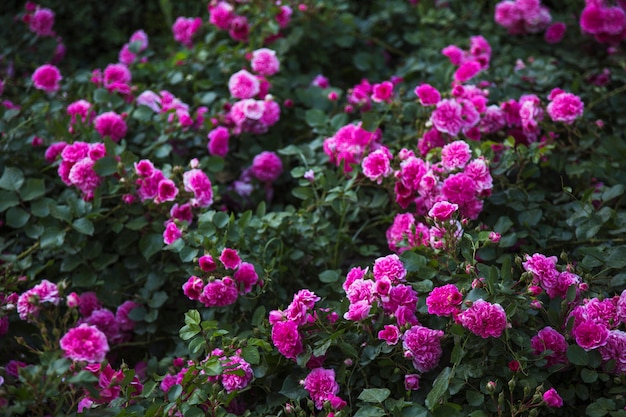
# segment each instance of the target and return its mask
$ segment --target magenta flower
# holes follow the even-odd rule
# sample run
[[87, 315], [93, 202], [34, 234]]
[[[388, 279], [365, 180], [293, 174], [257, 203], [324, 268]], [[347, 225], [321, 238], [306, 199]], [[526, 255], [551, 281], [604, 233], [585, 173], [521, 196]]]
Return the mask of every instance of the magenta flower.
[[117, 309], [115, 315], [116, 320], [120, 330], [125, 331], [132, 331], [135, 326], [135, 321], [128, 316], [136, 308], [141, 306], [141, 305], [131, 300], [128, 300], [121, 304]]
[[566, 27], [565, 23], [561, 22], [556, 22], [549, 26], [544, 34], [544, 38], [548, 44], [555, 44], [560, 42], [563, 38], [566, 31]]
[[60, 348], [64, 351], [65, 355], [74, 361], [84, 361], [92, 363], [98, 363], [103, 361], [107, 352], [109, 351], [109, 346], [105, 334], [96, 327], [85, 323], [79, 326], [71, 329], [60, 339]]
[[254, 157], [252, 165], [252, 175], [260, 181], [268, 183], [274, 181], [279, 177], [283, 170], [282, 162], [279, 156], [274, 152], [264, 151]]
[[225, 277], [222, 279], [218, 279], [208, 283], [204, 287], [202, 293], [199, 297], [199, 301], [203, 303], [207, 307], [220, 307], [230, 305], [236, 302], [238, 295], [238, 290], [233, 280], [229, 277]]
[[304, 380], [303, 384], [304, 388], [308, 391], [311, 398], [315, 402], [315, 407], [320, 411], [323, 407], [325, 402], [330, 399], [331, 396], [335, 396], [340, 390], [339, 386], [335, 380], [335, 371], [332, 369], [314, 368]]
[[406, 374], [404, 380], [405, 389], [408, 391], [414, 390], [418, 390], [419, 388], [420, 376], [419, 374]]
[[562, 122], [567, 124], [571, 124], [578, 118], [582, 116], [584, 108], [584, 104], [579, 97], [571, 93], [562, 92], [555, 95], [551, 95], [551, 100], [546, 109], [551, 119], [556, 122]]
[[173, 180], [167, 179], [163, 179], [158, 183], [157, 196], [154, 203], [160, 203], [168, 201], [174, 201], [179, 191], [176, 185]]
[[224, 30], [228, 30], [232, 20], [235, 15], [233, 6], [228, 3], [224, 1], [220, 1], [214, 5], [209, 2], [208, 9], [210, 15], [209, 19], [209, 23], [213, 24], [219, 29]]
[[220, 126], [208, 132], [208, 137], [209, 141], [207, 147], [210, 154], [224, 158], [228, 154], [229, 148], [228, 149], [230, 135], [228, 129], [224, 127]]
[[175, 40], [190, 49], [193, 46], [192, 39], [195, 34], [200, 28], [202, 25], [202, 20], [200, 17], [192, 18], [178, 17], [172, 26], [172, 30]]
[[202, 279], [196, 276], [190, 276], [189, 278], [182, 287], [184, 294], [191, 300], [197, 301], [202, 293], [204, 288], [204, 283]]
[[303, 347], [301, 337], [298, 330], [298, 326], [295, 322], [288, 320], [290, 321], [278, 321], [273, 326], [271, 335], [273, 344], [282, 355], [289, 359], [296, 359], [297, 355], [303, 351]]
[[463, 117], [463, 107], [455, 99], [445, 99], [438, 102], [435, 110], [431, 115], [430, 120], [435, 128], [439, 131], [448, 134], [453, 137], [457, 136], [465, 124]]
[[432, 86], [428, 84], [421, 84], [420, 86], [416, 87], [414, 91], [423, 106], [430, 106], [435, 105], [441, 100], [441, 96], [438, 90]]
[[197, 207], [207, 207], [211, 205], [213, 201], [213, 194], [211, 181], [205, 173], [199, 169], [194, 168], [188, 171], [183, 174], [183, 182], [185, 191], [194, 193], [194, 198], [191, 199], [192, 206]]
[[400, 339], [401, 333], [397, 326], [393, 325], [385, 325], [383, 329], [378, 332], [378, 339], [383, 340], [389, 345], [393, 345], [397, 344]]
[[566, 353], [568, 345], [564, 336], [559, 332], [548, 326], [540, 330], [531, 340], [531, 345], [534, 354], [539, 355], [546, 351], [552, 351], [552, 353], [544, 357], [547, 361], [546, 366], [549, 367], [559, 363], [563, 364], [567, 363]]
[[463, 83], [469, 80], [477, 75], [482, 69], [481, 64], [477, 61], [467, 61], [457, 68], [453, 76], [454, 80], [458, 82]]
[[260, 83], [257, 77], [245, 70], [240, 70], [231, 76], [228, 83], [228, 87], [232, 97], [240, 99], [247, 99], [252, 98], [258, 94], [260, 90]]
[[55, 13], [51, 10], [47, 8], [38, 7], [35, 11], [30, 17], [29, 26], [29, 30], [33, 32], [38, 36], [43, 37], [50, 36], [54, 36], [54, 31], [52, 30], [55, 20]]
[[441, 155], [442, 163], [444, 168], [449, 171], [464, 167], [471, 158], [471, 151], [469, 145], [465, 141], [457, 140], [446, 145], [442, 148]]
[[407, 272], [402, 262], [396, 254], [392, 254], [384, 257], [377, 258], [374, 263], [373, 270], [374, 279], [379, 280], [384, 277], [386, 277], [394, 284], [404, 281]]
[[587, 320], [575, 326], [572, 331], [572, 336], [574, 336], [576, 343], [585, 350], [589, 350], [596, 349], [606, 344], [609, 334], [609, 329], [604, 325], [591, 320]]
[[543, 400], [549, 407], [558, 408], [562, 407], [563, 403], [563, 400], [554, 388], [551, 388], [543, 394]]
[[458, 312], [460, 308], [459, 307], [463, 300], [463, 296], [456, 286], [452, 284], [447, 284], [443, 286], [434, 288], [426, 299], [426, 304], [428, 308], [428, 313], [440, 316], [451, 316]]
[[243, 294], [249, 293], [252, 289], [253, 286], [257, 284], [258, 280], [258, 276], [253, 265], [246, 262], [242, 262], [236, 272], [234, 273], [233, 278], [239, 285]]
[[214, 271], [217, 267], [217, 265], [215, 261], [212, 256], [207, 254], [202, 256], [198, 259], [198, 263], [201, 270], [205, 272], [210, 272]]
[[109, 111], [97, 116], [94, 121], [94, 126], [96, 130], [102, 138], [108, 136], [115, 142], [117, 142], [125, 136], [127, 132], [127, 125], [122, 116], [112, 111]]
[[226, 269], [236, 269], [240, 266], [242, 261], [238, 254], [237, 250], [229, 248], [224, 248], [221, 253], [219, 259], [222, 263]]
[[270, 49], [266, 48], [262, 48], [252, 52], [251, 67], [254, 72], [260, 75], [265, 76], [271, 76], [275, 74], [279, 71], [280, 67], [280, 62], [276, 56], [276, 52]]
[[45, 279], [40, 283], [20, 295], [17, 301], [17, 310], [21, 319], [31, 322], [33, 318], [37, 318], [41, 309], [46, 304], [58, 305], [60, 301], [57, 285]]
[[375, 84], [372, 89], [372, 98], [371, 96], [372, 101], [380, 103], [381, 102], [390, 103], [393, 95], [393, 91], [394, 85], [389, 81], [385, 81], [379, 84]]
[[182, 233], [176, 224], [172, 221], [168, 221], [165, 229], [163, 233], [163, 240], [166, 245], [173, 244], [177, 240], [182, 237]]
[[60, 87], [60, 82], [62, 78], [61, 74], [59, 70], [56, 66], [48, 64], [44, 64], [36, 69], [33, 73], [31, 78], [35, 88], [46, 92], [51, 93], [58, 91]]
[[416, 370], [422, 373], [431, 370], [437, 366], [442, 355], [441, 340], [444, 336], [444, 332], [440, 330], [434, 330], [418, 325], [412, 327], [406, 331], [403, 337], [403, 345], [405, 357], [411, 359]]
[[478, 298], [471, 307], [458, 314], [457, 319], [461, 325], [475, 334], [483, 338], [494, 337], [500, 337], [507, 326], [507, 320], [505, 310], [498, 304], [493, 304]]

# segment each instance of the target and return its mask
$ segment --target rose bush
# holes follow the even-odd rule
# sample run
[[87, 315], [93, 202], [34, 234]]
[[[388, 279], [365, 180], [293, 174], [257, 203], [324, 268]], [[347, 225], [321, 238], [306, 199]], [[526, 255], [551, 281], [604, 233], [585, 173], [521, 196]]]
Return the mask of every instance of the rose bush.
[[[623, 2], [563, 2], [517, 1], [454, 3], [438, 1], [215, 1], [140, 6], [132, 12], [133, 24], [122, 37], [114, 24], [126, 9], [111, 7], [107, 44], [96, 45], [75, 32], [93, 32], [96, 21], [70, 17], [62, 1], [12, 5], [12, 15], [4, 16], [0, 76], [0, 231], [0, 409], [4, 415], [198, 415], [447, 416], [625, 415], [626, 261], [624, 190], [626, 159], [623, 131], [626, 14]], [[82, 45], [97, 46], [98, 55], [79, 57]], [[88, 15], [96, 6], [89, 5], [78, 16]]]

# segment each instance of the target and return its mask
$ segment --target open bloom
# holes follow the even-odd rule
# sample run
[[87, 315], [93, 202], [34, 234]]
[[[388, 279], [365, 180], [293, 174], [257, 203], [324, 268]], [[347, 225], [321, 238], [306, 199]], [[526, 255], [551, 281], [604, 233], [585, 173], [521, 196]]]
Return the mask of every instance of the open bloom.
[[458, 315], [457, 318], [461, 325], [469, 330], [473, 333], [483, 338], [494, 337], [500, 337], [505, 328], [507, 327], [506, 314], [503, 308], [498, 304], [493, 304], [478, 298], [472, 306]]
[[60, 339], [60, 348], [64, 351], [65, 355], [74, 361], [101, 362], [104, 360], [106, 354], [109, 350], [109, 346], [105, 334], [96, 327], [85, 323], [79, 326], [71, 329]]
[[60, 87], [60, 82], [62, 78], [61, 74], [59, 70], [55, 65], [46, 64], [37, 68], [32, 75], [32, 80], [34, 87], [40, 90], [44, 91], [48, 93], [52, 93], [58, 91]]

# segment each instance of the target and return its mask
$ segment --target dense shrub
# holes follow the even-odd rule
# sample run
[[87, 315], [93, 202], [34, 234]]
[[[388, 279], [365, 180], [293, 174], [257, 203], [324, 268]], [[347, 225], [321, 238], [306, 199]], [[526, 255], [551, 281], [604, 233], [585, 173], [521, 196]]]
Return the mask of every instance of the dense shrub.
[[623, 133], [625, 5], [621, 2], [542, 2], [530, 0], [493, 2], [393, 1], [345, 1], [300, 2], [228, 1], [69, 6], [66, 2], [11, 4], [3, 22], [0, 69], [0, 213], [2, 217], [0, 305], [0, 408], [5, 415], [265, 415], [446, 416], [625, 415], [626, 261], [624, 192], [626, 156]]

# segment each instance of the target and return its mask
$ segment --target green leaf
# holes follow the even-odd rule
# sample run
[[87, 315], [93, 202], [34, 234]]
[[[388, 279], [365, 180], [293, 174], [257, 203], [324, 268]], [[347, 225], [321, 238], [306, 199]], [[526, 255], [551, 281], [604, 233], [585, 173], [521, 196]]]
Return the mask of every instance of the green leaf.
[[242, 349], [242, 356], [244, 360], [245, 360], [252, 365], [256, 365], [260, 363], [260, 355], [257, 348], [253, 346], [247, 346]]
[[596, 371], [585, 368], [584, 367], [581, 371], [581, 379], [586, 383], [590, 384], [596, 382], [598, 378], [598, 374]]
[[188, 324], [193, 324], [200, 325], [201, 320], [201, 316], [199, 312], [196, 310], [189, 310], [189, 311], [185, 313], [185, 323]]
[[26, 180], [24, 186], [20, 189], [19, 193], [23, 201], [30, 201], [40, 197], [45, 194], [45, 183], [43, 179], [35, 178], [30, 178]]
[[173, 402], [177, 399], [179, 398], [182, 393], [183, 389], [181, 385], [177, 384], [174, 384], [169, 390], [167, 394], [168, 401]]
[[7, 210], [6, 215], [6, 223], [9, 227], [16, 228], [20, 228], [24, 226], [28, 221], [30, 217], [29, 213], [21, 208], [17, 207], [12, 207]]
[[151, 108], [144, 105], [140, 105], [132, 114], [133, 119], [140, 120], [138, 121], [146, 122], [151, 121], [155, 113], [154, 112]]
[[104, 88], [100, 88], [95, 90], [93, 94], [93, 98], [95, 103], [104, 103], [108, 101], [110, 96], [109, 92], [105, 89]]
[[332, 283], [338, 281], [340, 274], [338, 270], [327, 270], [319, 274], [319, 278], [321, 282], [326, 283]]
[[606, 265], [612, 268], [622, 268], [626, 266], [626, 246], [620, 246], [613, 249], [610, 254], [606, 260]]
[[374, 132], [377, 128], [379, 124], [379, 117], [378, 113], [374, 112], [367, 112], [362, 115], [362, 122], [363, 122], [361, 127], [365, 130], [369, 132]]
[[182, 327], [179, 332], [179, 335], [181, 339], [186, 341], [191, 339], [197, 335], [201, 330], [200, 326], [195, 324], [189, 324]]
[[568, 359], [571, 363], [575, 365], [586, 366], [589, 360], [587, 352], [581, 347], [577, 345], [569, 345], [566, 354]]
[[532, 210], [527, 210], [520, 213], [518, 217], [520, 223], [528, 227], [532, 227], [538, 224], [542, 217], [543, 213], [541, 209], [530, 209]]
[[19, 190], [22, 185], [24, 181], [24, 176], [21, 170], [17, 168], [10, 167], [6, 167], [0, 180], [0, 188], [11, 191], [15, 191]]
[[467, 390], [469, 391], [466, 391], [466, 398], [468, 402], [468, 404], [472, 406], [477, 407], [483, 404], [484, 402], [484, 396], [485, 395], [480, 392], [471, 390]]
[[605, 190], [602, 195], [602, 201], [606, 202], [611, 200], [622, 195], [624, 192], [624, 185], [622, 184], [618, 184], [616, 185], [611, 187]]
[[15, 192], [5, 191], [0, 191], [0, 212], [4, 211], [8, 208], [13, 207], [19, 204], [19, 199]]
[[162, 306], [168, 298], [167, 292], [163, 291], [156, 291], [152, 296], [148, 303], [149, 306], [156, 309]]
[[381, 403], [388, 398], [391, 393], [390, 389], [384, 388], [371, 388], [369, 389], [364, 389], [358, 397], [358, 399], [366, 402], [373, 403]]
[[291, 400], [298, 401], [306, 397], [307, 393], [302, 387], [299, 383], [299, 378], [294, 374], [289, 374], [285, 379], [283, 383], [282, 387], [279, 393], [284, 396]]
[[304, 200], [308, 199], [313, 197], [313, 190], [309, 187], [294, 187], [291, 192], [293, 196], [299, 199]]
[[591, 403], [593, 404], [588, 405], [585, 411], [586, 411], [586, 415], [590, 417], [602, 417], [608, 414], [608, 410], [604, 408], [601, 404], [595, 403]]
[[139, 242], [139, 247], [140, 251], [146, 260], [147, 260], [162, 249], [164, 245], [163, 240], [163, 236], [159, 234], [154, 233], [152, 234], [147, 234], [142, 236]]
[[353, 417], [381, 417], [386, 415], [387, 413], [382, 408], [370, 405], [366, 405], [366, 406], [359, 408], [357, 412], [355, 413]]
[[426, 265], [428, 260], [424, 256], [414, 252], [410, 251], [406, 251], [399, 256], [404, 265], [405, 269], [409, 272], [413, 272], [420, 271], [418, 270]]
[[96, 173], [101, 176], [108, 176], [113, 174], [117, 172], [118, 162], [114, 157], [110, 156], [105, 156], [95, 162], [93, 168]]
[[310, 127], [318, 127], [326, 125], [327, 116], [324, 112], [318, 109], [311, 109], [306, 111], [305, 115], [305, 119], [307, 123]]
[[65, 231], [60, 229], [56, 227], [47, 227], [42, 235], [40, 239], [40, 245], [42, 249], [45, 249], [59, 247], [63, 245], [65, 237]]
[[72, 225], [75, 230], [82, 234], [92, 236], [94, 232], [94, 226], [92, 222], [86, 218], [80, 218], [76, 220], [75, 220]]
[[221, 211], [216, 213], [215, 214], [213, 218], [213, 223], [214, 223], [216, 227], [221, 229], [227, 226], [230, 218], [228, 214], [224, 212]]
[[432, 411], [439, 401], [444, 395], [448, 389], [452, 371], [450, 367], [445, 367], [442, 371], [437, 377], [433, 383], [433, 387], [427, 396], [426, 400], [428, 408]]

